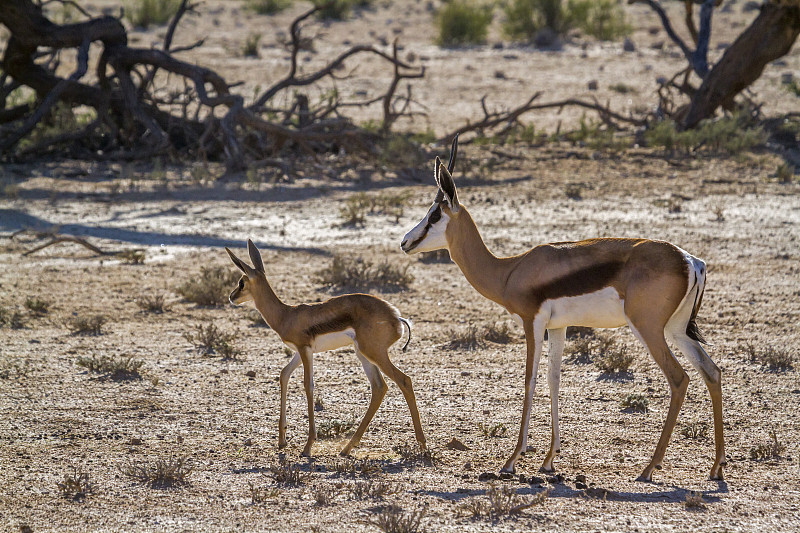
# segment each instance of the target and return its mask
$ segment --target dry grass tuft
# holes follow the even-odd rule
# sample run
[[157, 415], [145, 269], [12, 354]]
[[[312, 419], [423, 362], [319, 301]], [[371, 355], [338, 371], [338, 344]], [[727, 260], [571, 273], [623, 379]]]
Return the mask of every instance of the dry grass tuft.
[[507, 428], [504, 424], [500, 422], [493, 424], [485, 424], [482, 422], [478, 424], [484, 437], [501, 437], [505, 436], [507, 432]]
[[17, 310], [9, 311], [4, 308], [0, 308], [0, 325], [4, 325], [14, 329], [20, 329], [25, 327], [25, 315]]
[[76, 362], [77, 365], [85, 368], [90, 372], [105, 374], [111, 379], [116, 381], [136, 379], [141, 379], [140, 371], [145, 361], [136, 359], [132, 356], [128, 356], [116, 357], [103, 355], [99, 357], [94, 356], [88, 357], [79, 357]]
[[188, 301], [201, 306], [221, 306], [228, 302], [228, 296], [232, 287], [236, 285], [240, 277], [239, 273], [228, 268], [218, 267], [203, 267], [199, 276], [188, 280], [176, 288], [176, 292]]
[[137, 305], [145, 312], [160, 314], [169, 310], [170, 306], [166, 303], [164, 294], [159, 294], [155, 295], [144, 295], [136, 300]]
[[73, 467], [72, 472], [65, 474], [62, 482], [57, 482], [57, 487], [59, 492], [62, 497], [75, 501], [83, 500], [89, 494], [93, 492], [94, 487], [90, 482], [88, 473]]
[[473, 324], [461, 329], [451, 329], [446, 332], [446, 336], [450, 339], [444, 346], [446, 349], [459, 350], [475, 350], [484, 347], [487, 341], [499, 344], [506, 344], [514, 341], [514, 337], [511, 328], [505, 323], [494, 323], [481, 327]]
[[50, 303], [37, 297], [28, 297], [25, 301], [24, 305], [30, 312], [36, 316], [40, 316], [48, 314]]
[[373, 516], [366, 520], [366, 524], [373, 525], [385, 533], [418, 533], [423, 531], [422, 526], [422, 521], [426, 511], [424, 508], [416, 511], [407, 512], [398, 505], [388, 505], [377, 508]]
[[102, 334], [102, 327], [108, 320], [106, 316], [101, 314], [96, 314], [89, 316], [78, 316], [72, 317], [65, 322], [65, 326], [69, 329], [72, 335], [89, 335], [94, 336]]
[[772, 370], [779, 371], [784, 371], [792, 369], [794, 365], [795, 359], [794, 355], [788, 351], [770, 346], [760, 351], [755, 344], [749, 342], [740, 348], [740, 353], [744, 354], [749, 362], [754, 363], [758, 363]]
[[358, 500], [371, 499], [382, 499], [386, 496], [398, 492], [398, 488], [386, 481], [376, 481], [371, 480], [367, 481], [359, 481], [355, 483], [350, 487], [349, 491], [353, 498]]
[[395, 223], [398, 223], [404, 212], [404, 207], [409, 197], [409, 193], [393, 193], [387, 192], [376, 195], [369, 195], [363, 192], [359, 192], [348, 197], [340, 209], [340, 215], [342, 219], [342, 226], [363, 226], [366, 222], [367, 215], [381, 214], [390, 216], [394, 218]]
[[692, 491], [687, 493], [685, 501], [683, 503], [685, 508], [689, 510], [706, 510], [706, 503], [701, 492]]
[[347, 433], [354, 428], [356, 424], [355, 420], [347, 420], [333, 419], [328, 421], [324, 421], [319, 424], [317, 428], [317, 436], [321, 439], [331, 439]]
[[335, 459], [333, 463], [329, 465], [329, 469], [334, 472], [342, 475], [368, 477], [374, 476], [383, 472], [381, 466], [373, 461], [366, 459], [357, 459], [349, 457]]
[[262, 503], [276, 498], [281, 492], [279, 488], [268, 486], [259, 486], [249, 481], [249, 491], [252, 504]]
[[180, 486], [188, 484], [188, 478], [194, 468], [190, 465], [188, 456], [179, 456], [167, 459], [159, 458], [151, 464], [140, 464], [132, 460], [119, 469], [122, 474], [139, 482], [147, 485], [153, 488], [164, 488]]
[[202, 323], [195, 326], [195, 332], [185, 332], [183, 337], [205, 355], [216, 354], [220, 355], [225, 359], [236, 359], [241, 355], [241, 351], [235, 348], [232, 343], [236, 336], [234, 333], [226, 333], [222, 331], [213, 324], [209, 324], [205, 327]]
[[631, 411], [638, 412], [647, 413], [648, 409], [649, 401], [648, 397], [642, 394], [632, 393], [626, 396], [620, 403], [623, 408]]
[[518, 514], [535, 505], [542, 505], [549, 496], [549, 489], [538, 493], [529, 499], [523, 499], [512, 486], [491, 484], [485, 498], [473, 498], [460, 506], [460, 511], [474, 518], [480, 518], [484, 517], [495, 519], [505, 516]]
[[763, 442], [756, 445], [750, 449], [750, 459], [756, 461], [760, 461], [781, 458], [786, 451], [786, 445], [779, 441], [775, 429], [769, 431], [770, 440], [767, 442]]
[[141, 249], [128, 249], [130, 250], [125, 250], [118, 253], [117, 256], [123, 263], [133, 265], [137, 265], [144, 264], [146, 257], [146, 252]]
[[393, 451], [398, 454], [404, 463], [413, 463], [411, 464], [421, 463], [432, 467], [439, 459], [439, 453], [430, 449], [430, 448], [422, 451], [418, 445], [411, 445], [404, 444], [392, 446]]
[[288, 485], [298, 485], [303, 483], [309, 479], [310, 475], [308, 472], [304, 472], [299, 466], [293, 464], [285, 459], [281, 459], [278, 465], [272, 466], [269, 468], [272, 478], [278, 483]]
[[685, 439], [701, 440], [706, 438], [708, 434], [708, 423], [695, 421], [685, 425], [681, 428], [680, 433]]
[[315, 488], [312, 492], [314, 499], [315, 505], [320, 506], [325, 506], [330, 505], [334, 502], [341, 492], [339, 487], [328, 484], [324, 484]]
[[378, 288], [384, 291], [396, 291], [406, 288], [413, 280], [413, 276], [408, 272], [409, 266], [401, 266], [385, 261], [374, 263], [362, 258], [351, 258], [339, 255], [334, 255], [332, 263], [327, 267], [317, 272], [319, 282], [334, 288], [354, 288], [359, 289]]
[[612, 340], [611, 344], [606, 346], [604, 350], [600, 352], [600, 356], [594, 359], [594, 364], [605, 374], [628, 373], [631, 365], [635, 359], [635, 354], [629, 351], [627, 346]]

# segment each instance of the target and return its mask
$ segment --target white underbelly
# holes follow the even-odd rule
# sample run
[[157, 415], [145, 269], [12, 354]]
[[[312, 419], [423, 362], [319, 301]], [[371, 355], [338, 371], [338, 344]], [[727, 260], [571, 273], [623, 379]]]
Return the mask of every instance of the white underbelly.
[[569, 326], [582, 326], [598, 328], [614, 328], [626, 325], [626, 318], [624, 312], [624, 302], [614, 288], [607, 287], [599, 291], [583, 295], [559, 298], [543, 302], [540, 312], [550, 317], [545, 326], [549, 329], [557, 329]]
[[351, 345], [354, 343], [355, 333], [353, 328], [349, 328], [343, 331], [328, 333], [315, 337], [311, 345], [312, 353], [317, 353], [335, 349]]

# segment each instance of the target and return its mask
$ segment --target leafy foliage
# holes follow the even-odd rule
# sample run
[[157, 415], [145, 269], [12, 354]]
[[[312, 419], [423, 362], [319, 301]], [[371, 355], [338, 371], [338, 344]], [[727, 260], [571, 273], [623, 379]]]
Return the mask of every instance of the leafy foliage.
[[482, 5], [469, 0], [454, 0], [445, 4], [437, 14], [436, 21], [438, 28], [437, 42], [444, 46], [453, 46], [483, 43], [486, 39], [489, 26], [493, 18], [491, 5]]

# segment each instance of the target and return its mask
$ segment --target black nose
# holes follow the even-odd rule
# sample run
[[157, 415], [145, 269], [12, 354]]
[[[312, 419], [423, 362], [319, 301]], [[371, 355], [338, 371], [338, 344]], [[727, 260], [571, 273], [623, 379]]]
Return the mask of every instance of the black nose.
[[406, 245], [408, 241], [407, 240], [403, 240], [401, 244], [401, 248], [405, 248]]

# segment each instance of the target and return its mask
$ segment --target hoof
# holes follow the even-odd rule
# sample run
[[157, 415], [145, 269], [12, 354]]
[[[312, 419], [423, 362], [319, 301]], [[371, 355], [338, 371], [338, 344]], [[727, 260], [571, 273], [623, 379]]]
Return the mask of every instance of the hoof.
[[639, 482], [652, 483], [652, 479], [651, 475], [647, 475], [643, 474], [636, 478], [636, 481]]
[[280, 449], [281, 449], [285, 448], [288, 444], [288, 442], [279, 442], [278, 447]]
[[350, 450], [343, 449], [339, 454], [340, 457], [349, 457], [350, 455]]
[[549, 468], [544, 464], [540, 467], [539, 472], [544, 473], [553, 473], [556, 471], [555, 470], [551, 464]]
[[500, 470], [500, 474], [513, 474], [515, 473], [515, 469], [513, 466], [509, 468], [508, 467], [504, 467]]

